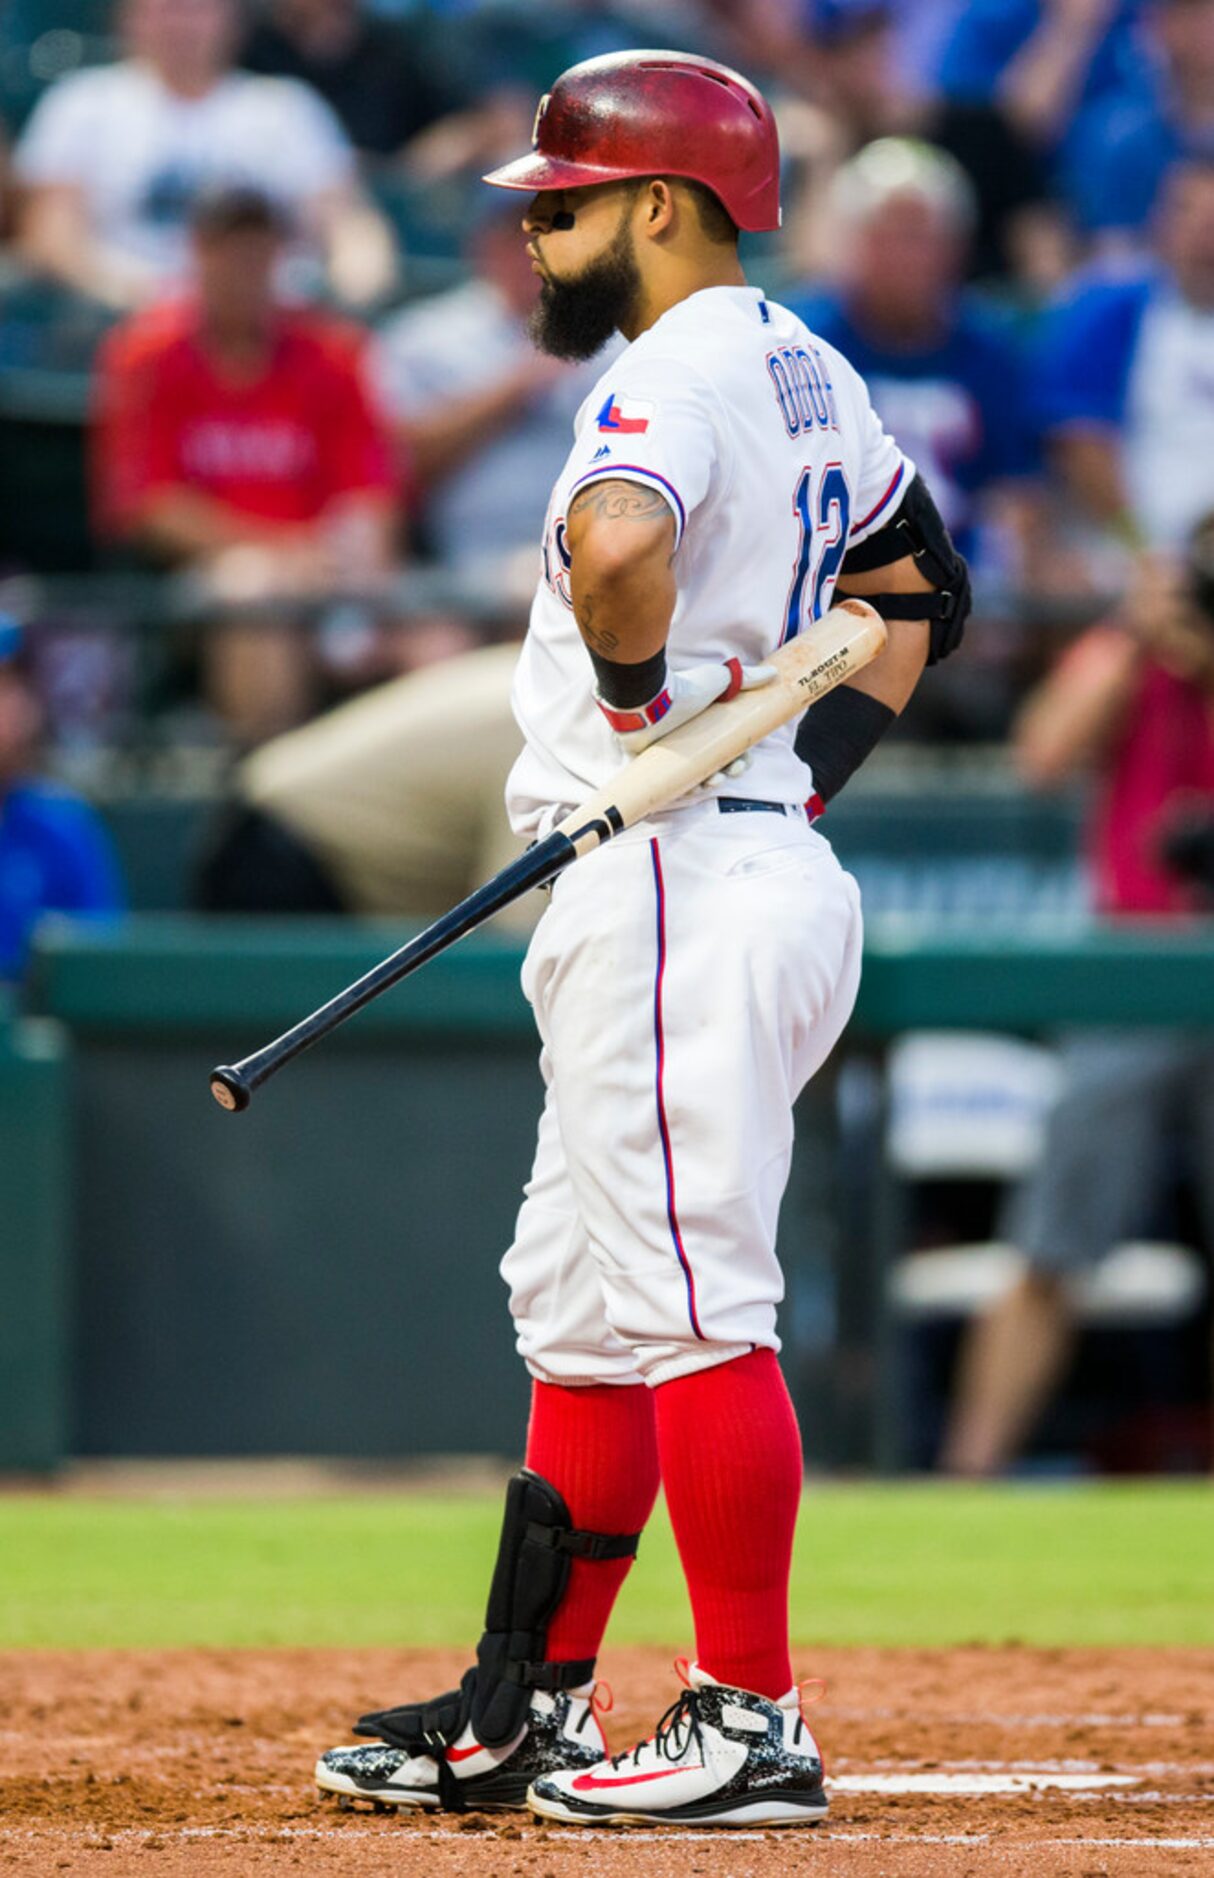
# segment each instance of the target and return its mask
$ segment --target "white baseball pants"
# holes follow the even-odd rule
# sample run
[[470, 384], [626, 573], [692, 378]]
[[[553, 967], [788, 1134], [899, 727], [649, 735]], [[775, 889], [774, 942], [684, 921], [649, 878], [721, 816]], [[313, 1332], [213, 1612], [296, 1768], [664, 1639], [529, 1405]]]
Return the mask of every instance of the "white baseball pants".
[[858, 888], [801, 813], [724, 812], [710, 799], [655, 817], [572, 866], [559, 880], [526, 954], [522, 984], [537, 1016], [547, 1094], [534, 1165], [512, 1244], [503, 1261], [520, 1353], [534, 1377], [557, 1383], [660, 1383], [779, 1342], [774, 1323], [784, 1284], [775, 1253], [777, 1216], [791, 1161], [793, 1100], [835, 1046], [853, 1008], [859, 979], [862, 932]]

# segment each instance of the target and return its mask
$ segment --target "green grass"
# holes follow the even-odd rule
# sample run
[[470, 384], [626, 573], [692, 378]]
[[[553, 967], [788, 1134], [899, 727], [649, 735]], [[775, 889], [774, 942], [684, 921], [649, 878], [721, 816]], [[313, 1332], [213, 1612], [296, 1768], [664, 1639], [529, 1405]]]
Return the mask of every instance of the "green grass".
[[[500, 1515], [497, 1499], [425, 1496], [271, 1502], [118, 1502], [49, 1496], [0, 1498], [0, 1646], [72, 1647], [468, 1644], [478, 1629]], [[814, 1486], [804, 1508], [793, 1587], [796, 1642], [921, 1645], [1018, 1640], [1038, 1644], [1214, 1644], [1214, 1488], [1197, 1483], [1038, 1489], [939, 1486]], [[660, 1514], [651, 1526], [613, 1624], [614, 1639], [684, 1647], [692, 1638], [670, 1530]]]

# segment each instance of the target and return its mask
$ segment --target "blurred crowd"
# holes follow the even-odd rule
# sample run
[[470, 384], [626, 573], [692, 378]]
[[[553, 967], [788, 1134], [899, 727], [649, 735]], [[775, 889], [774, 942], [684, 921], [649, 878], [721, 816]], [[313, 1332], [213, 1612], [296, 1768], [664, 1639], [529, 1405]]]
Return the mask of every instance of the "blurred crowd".
[[[743, 66], [775, 99], [785, 155], [785, 229], [749, 244], [751, 273], [853, 357], [887, 425], [917, 460], [975, 568], [980, 615], [965, 656], [925, 692], [903, 731], [918, 739], [997, 740], [1067, 637], [1133, 584], [1147, 555], [1183, 559], [1192, 527], [1214, 504], [1214, 0], [502, 0], [13, 0], [0, 27], [0, 115], [6, 139], [0, 303], [0, 421], [30, 414], [51, 379], [87, 382], [87, 565], [176, 572], [225, 627], [178, 646], [161, 689], [180, 704], [176, 728], [249, 748], [368, 683], [519, 630], [544, 502], [594, 366], [573, 369], [536, 356], [525, 337], [533, 281], [517, 234], [518, 204], [481, 186], [481, 170], [526, 143], [536, 96], [568, 62], [641, 42], [702, 50]], [[50, 727], [104, 736], [115, 683], [101, 684], [92, 726], [61, 654], [48, 673]], [[0, 523], [0, 571], [55, 571], [53, 542], [34, 548]]]
[[[30, 670], [52, 746], [105, 748], [152, 719], [161, 743], [241, 758], [374, 687], [518, 635], [525, 623], [544, 504], [600, 359], [576, 368], [536, 354], [526, 330], [536, 285], [519, 234], [520, 201], [479, 181], [485, 167], [526, 145], [537, 95], [571, 61], [643, 42], [698, 49], [744, 66], [775, 100], [784, 150], [784, 230], [745, 242], [750, 273], [847, 354], [866, 377], [883, 421], [921, 468], [974, 572], [977, 613], [964, 650], [912, 702], [897, 735], [929, 744], [1020, 742], [1020, 714], [1041, 682], [1080, 687], [1092, 662], [1068, 654], [1088, 629], [1114, 633], [1142, 670], [1210, 618], [1193, 562], [1200, 524], [1214, 509], [1214, 0], [544, 0], [13, 0], [0, 26], [0, 113], [6, 136], [0, 288], [0, 458], [0, 549], [0, 576], [77, 573], [143, 580], [138, 635], [77, 610], [64, 630], [50, 589], [24, 588]], [[79, 449], [78, 475], [39, 471], [68, 433]], [[1031, 738], [1020, 768], [1040, 782]]]

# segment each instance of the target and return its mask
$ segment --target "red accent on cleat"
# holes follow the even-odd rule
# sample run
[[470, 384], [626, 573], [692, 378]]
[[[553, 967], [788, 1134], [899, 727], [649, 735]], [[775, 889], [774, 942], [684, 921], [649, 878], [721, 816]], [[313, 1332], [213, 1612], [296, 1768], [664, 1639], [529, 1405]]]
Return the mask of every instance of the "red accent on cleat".
[[682, 1773], [701, 1771], [700, 1767], [686, 1767], [680, 1766], [623, 1777], [601, 1779], [592, 1773], [579, 1774], [571, 1783], [576, 1791], [588, 1791], [602, 1789], [612, 1789], [648, 1783]]

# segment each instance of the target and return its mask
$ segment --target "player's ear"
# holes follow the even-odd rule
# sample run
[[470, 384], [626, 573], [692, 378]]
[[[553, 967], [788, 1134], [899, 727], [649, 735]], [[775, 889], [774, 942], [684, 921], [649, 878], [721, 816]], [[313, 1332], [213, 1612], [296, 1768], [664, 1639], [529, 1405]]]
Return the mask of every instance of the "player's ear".
[[652, 237], [666, 233], [672, 226], [677, 214], [673, 187], [665, 178], [651, 178], [644, 184], [640, 202], [642, 232]]

